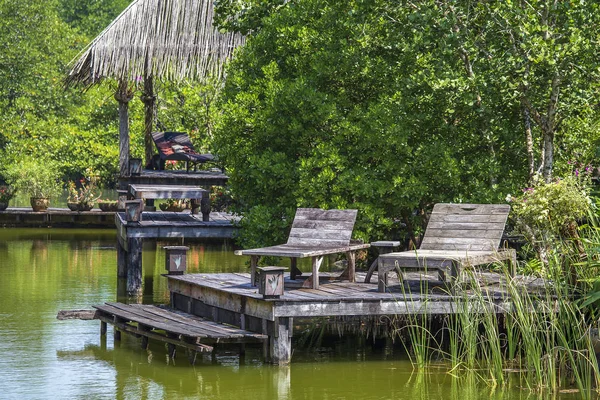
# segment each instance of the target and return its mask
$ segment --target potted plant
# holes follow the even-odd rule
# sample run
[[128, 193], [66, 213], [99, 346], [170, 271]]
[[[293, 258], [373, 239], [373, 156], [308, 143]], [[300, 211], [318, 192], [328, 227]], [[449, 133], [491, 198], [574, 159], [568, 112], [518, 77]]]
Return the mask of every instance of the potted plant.
[[60, 187], [57, 170], [47, 161], [29, 159], [25, 159], [17, 163], [9, 165], [4, 172], [7, 180], [15, 190], [29, 195], [31, 205], [34, 211], [45, 211], [49, 206], [50, 198], [60, 193]]
[[0, 185], [0, 211], [3, 211], [7, 209], [9, 202], [14, 196], [15, 192], [14, 189], [9, 186], [5, 185]]
[[109, 211], [116, 212], [118, 209], [118, 201], [116, 200], [100, 199], [96, 202], [98, 202], [98, 206], [102, 211], [109, 212]]
[[184, 210], [187, 206], [187, 201], [183, 199], [167, 199], [167, 200], [159, 205], [159, 207], [162, 211], [179, 212]]
[[96, 183], [96, 179], [92, 178], [82, 178], [80, 181], [80, 185], [79, 189], [74, 181], [69, 181], [67, 186], [68, 192], [67, 204], [70, 210], [75, 211], [90, 211], [99, 197], [96, 193], [97, 188]]

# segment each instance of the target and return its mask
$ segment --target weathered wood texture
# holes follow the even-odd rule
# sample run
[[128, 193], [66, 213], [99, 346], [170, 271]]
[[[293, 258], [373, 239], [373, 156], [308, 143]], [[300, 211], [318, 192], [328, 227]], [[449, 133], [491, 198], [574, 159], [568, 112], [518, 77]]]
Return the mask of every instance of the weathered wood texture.
[[136, 238], [129, 238], [127, 241], [127, 254], [126, 258], [127, 266], [127, 292], [129, 296], [141, 297], [143, 288], [142, 285], [142, 239]]
[[94, 306], [98, 311], [98, 319], [105, 319], [109, 324], [116, 317], [121, 320], [122, 325], [129, 325], [138, 335], [147, 336], [149, 332], [164, 336], [158, 340], [173, 343], [166, 339], [179, 338], [181, 345], [189, 344], [203, 347], [197, 351], [208, 351], [212, 349], [201, 345], [219, 343], [261, 343], [267, 339], [266, 335], [251, 332], [237, 328], [221, 324], [179, 311], [153, 305], [110, 303]]
[[436, 204], [433, 209], [423, 240], [420, 246], [420, 250], [451, 250], [474, 251], [494, 251], [498, 249], [510, 209], [510, 205], [499, 205], [487, 204], [483, 205], [473, 204]]
[[[207, 306], [229, 311], [236, 314], [274, 321], [278, 317], [312, 317], [358, 315], [423, 314], [453, 314], [461, 311], [456, 307], [457, 301], [463, 301], [471, 294], [461, 294], [457, 297], [448, 293], [444, 285], [432, 282], [431, 288], [435, 288], [435, 294], [405, 291], [400, 285], [391, 285], [385, 293], [378, 292], [377, 285], [371, 284], [344, 282], [339, 281], [331, 274], [321, 274], [319, 289], [315, 289], [302, 287], [302, 282], [290, 280], [289, 275], [285, 275], [285, 290], [282, 296], [276, 299], [265, 299], [258, 293], [258, 289], [250, 284], [249, 273], [220, 273], [218, 274], [189, 274], [177, 276], [168, 276], [169, 290], [179, 296], [183, 296]], [[486, 295], [485, 301], [493, 307], [495, 312], [504, 312], [510, 308], [510, 300], [508, 295], [493, 286]], [[190, 312], [195, 313], [197, 308], [191, 308]], [[235, 323], [234, 319], [227, 323]], [[473, 299], [479, 298], [474, 294]], [[505, 279], [498, 276], [498, 280]]]
[[151, 238], [199, 238], [232, 239], [238, 228], [236, 225], [238, 218], [230, 214], [218, 212], [211, 212], [209, 221], [202, 221], [199, 216], [193, 215], [188, 212], [143, 212], [143, 221], [136, 223], [126, 223], [124, 213], [117, 213], [115, 217], [115, 223], [117, 227], [117, 231], [120, 238], [124, 239], [133, 237], [146, 239]]
[[205, 170], [192, 172], [187, 172], [183, 170], [148, 170], [144, 169], [140, 175], [136, 176], [123, 176], [119, 177], [119, 187], [122, 189], [127, 189], [128, 185], [132, 184], [153, 185], [183, 185], [200, 186], [207, 189], [211, 186], [224, 186], [228, 180], [228, 176], [223, 173], [218, 169]]
[[209, 191], [198, 186], [182, 185], [146, 185], [130, 184], [128, 190], [128, 197], [135, 199], [188, 199], [192, 200], [192, 214], [197, 214], [199, 209], [201, 209], [203, 221], [209, 221], [210, 207], [210, 202]]
[[87, 211], [72, 211], [66, 208], [50, 208], [42, 212], [34, 212], [31, 207], [12, 207], [0, 212], [0, 227], [36, 227], [87, 228], [114, 228], [114, 218], [115, 212], [104, 212], [98, 209]]
[[195, 198], [199, 199], [207, 195], [208, 191], [198, 186], [182, 185], [152, 185], [130, 184], [128, 190], [129, 196], [134, 199], [188, 199]]
[[[318, 288], [319, 283], [318, 274], [320, 264], [323, 255], [342, 253], [346, 253], [348, 258], [348, 271], [346, 275], [350, 280], [354, 280], [354, 251], [367, 248], [369, 244], [351, 244], [351, 237], [358, 210], [327, 210], [304, 208], [298, 208], [296, 213], [288, 239], [286, 244], [261, 248], [242, 250], [235, 253], [240, 255], [261, 256], [271, 256], [297, 258], [313, 257], [312, 266], [313, 278], [310, 282], [313, 288]], [[255, 266], [253, 261], [251, 272], [252, 282], [255, 282]], [[296, 276], [295, 264], [292, 270], [292, 277]]]
[[402, 269], [438, 270], [441, 281], [449, 277], [457, 279], [463, 267], [506, 261], [510, 261], [512, 268], [516, 262], [516, 252], [511, 249], [499, 249], [500, 243], [510, 208], [508, 205], [478, 204], [435, 204], [422, 242], [419, 250], [384, 254], [380, 255], [378, 263], [379, 290], [384, 291], [388, 285], [387, 273], [396, 270], [401, 278]]

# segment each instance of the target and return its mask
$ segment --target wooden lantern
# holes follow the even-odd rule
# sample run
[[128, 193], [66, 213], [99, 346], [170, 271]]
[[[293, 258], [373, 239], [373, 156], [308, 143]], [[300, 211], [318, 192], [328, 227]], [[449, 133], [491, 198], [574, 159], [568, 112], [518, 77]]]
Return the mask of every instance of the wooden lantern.
[[139, 199], [137, 200], [133, 200], [125, 201], [125, 213], [127, 222], [142, 222], [142, 213], [144, 205], [143, 200]]
[[164, 248], [166, 253], [165, 262], [165, 268], [169, 275], [177, 275], [184, 274], [186, 269], [187, 257], [187, 252], [190, 248], [186, 246], [165, 246]]
[[284, 292], [284, 273], [287, 268], [283, 267], [272, 267], [261, 267], [257, 268], [259, 276], [259, 294], [262, 294], [264, 298], [279, 298]]

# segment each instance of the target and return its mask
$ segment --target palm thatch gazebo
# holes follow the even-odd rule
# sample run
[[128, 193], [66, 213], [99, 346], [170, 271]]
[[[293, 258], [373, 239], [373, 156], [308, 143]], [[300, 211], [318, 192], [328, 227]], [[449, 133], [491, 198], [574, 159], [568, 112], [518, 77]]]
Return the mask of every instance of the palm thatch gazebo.
[[114, 97], [119, 103], [119, 149], [120, 153], [119, 168], [121, 176], [129, 176], [129, 128], [128, 103], [133, 97], [133, 85], [143, 79], [143, 92], [141, 98], [145, 105], [145, 133], [146, 163], [152, 155], [153, 149], [151, 136], [155, 105], [154, 79], [174, 81], [199, 80], [209, 76], [222, 76], [224, 61], [231, 57], [234, 49], [244, 43], [244, 36], [232, 33], [220, 33], [213, 25], [213, 2], [209, 0], [134, 0], [117, 18], [94, 39], [72, 62], [66, 81], [66, 85], [80, 85], [88, 88], [106, 79], [116, 79], [119, 85]]

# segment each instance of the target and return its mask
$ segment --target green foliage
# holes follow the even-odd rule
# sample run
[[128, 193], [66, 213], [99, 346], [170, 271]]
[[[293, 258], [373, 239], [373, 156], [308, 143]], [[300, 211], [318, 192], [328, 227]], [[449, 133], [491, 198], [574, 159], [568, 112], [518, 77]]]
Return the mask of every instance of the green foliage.
[[548, 184], [538, 179], [532, 188], [527, 188], [521, 196], [514, 198], [510, 197], [512, 208], [513, 217], [518, 228], [525, 232], [530, 230], [536, 232], [536, 237], [543, 238], [550, 238], [564, 234], [566, 226], [588, 215], [592, 203], [588, 193], [588, 188], [573, 176], [569, 176], [563, 179], [558, 179]]
[[238, 32], [244, 35], [258, 31], [262, 25], [264, 19], [287, 2], [284, 0], [214, 0], [214, 6], [215, 14], [214, 21], [216, 26], [222, 30], [232, 32]]
[[62, 188], [59, 178], [58, 170], [53, 162], [47, 159], [39, 159], [25, 158], [19, 162], [5, 166], [3, 173], [7, 182], [13, 186], [18, 192], [27, 194], [31, 197], [38, 198], [50, 198], [58, 195]]
[[131, 3], [131, 0], [91, 0], [86, 1], [74, 0], [58, 0], [58, 10], [61, 18], [71, 26], [85, 34], [91, 38], [98, 34], [111, 23], [113, 19]]
[[[547, 183], [538, 177], [532, 187], [525, 189], [523, 195], [513, 198], [509, 195], [506, 199], [512, 203], [511, 217], [517, 232], [523, 234], [529, 244], [535, 251], [539, 261], [539, 273], [546, 273], [550, 260], [556, 255], [564, 255], [572, 253], [574, 257], [578, 254], [580, 258], [585, 258], [585, 251], [578, 230], [578, 221], [589, 214], [592, 206], [592, 202], [589, 196], [589, 190], [585, 183], [587, 179], [580, 179], [572, 174], [566, 178]], [[577, 279], [574, 266], [564, 260], [564, 271], [572, 275], [568, 278], [572, 281]], [[536, 265], [529, 262], [528, 266]]]
[[[421, 20], [404, 8], [390, 8], [390, 3], [376, 0], [342, 2], [306, 0], [281, 9], [262, 20], [262, 26], [231, 63], [222, 98], [223, 114], [217, 125], [214, 147], [227, 166], [232, 190], [239, 202], [236, 209], [247, 217], [267, 208], [271, 217], [257, 227], [247, 224], [241, 239], [245, 245], [260, 237], [263, 245], [273, 243], [280, 234], [276, 226], [298, 206], [330, 208], [358, 208], [360, 212], [356, 232], [359, 237], [367, 240], [389, 236], [396, 220], [406, 223], [412, 236], [419, 233], [421, 220], [415, 218], [437, 201], [499, 202], [501, 190], [510, 190], [525, 177], [519, 142], [514, 139], [520, 113], [502, 101], [482, 107], [475, 104], [480, 82], [465, 77], [457, 53], [447, 54], [435, 41], [440, 32], [428, 32], [429, 21]], [[247, 234], [255, 239], [245, 241]]]
[[[531, 155], [545, 174], [552, 170], [555, 158], [561, 171], [575, 154], [589, 161], [598, 146], [598, 120], [593, 99], [598, 88], [597, 70], [598, 46], [593, 45], [600, 32], [600, 15], [594, 2], [562, 3], [547, 8], [546, 2], [440, 2], [426, 1], [389, 3], [382, 0], [357, 0], [345, 2], [305, 0], [280, 5], [277, 1], [247, 1], [220, 1], [219, 18], [225, 28], [253, 33], [230, 65], [222, 99], [223, 114], [218, 123], [214, 147], [229, 168], [231, 188], [239, 202], [238, 211], [247, 216], [259, 205], [271, 209], [270, 215], [288, 216], [287, 210], [307, 206], [360, 209], [357, 235], [368, 240], [391, 235], [395, 221], [402, 220], [412, 238], [420, 232], [420, 219], [435, 201], [500, 202], [502, 194], [524, 186], [529, 174], [524, 118], [527, 114], [532, 127]], [[267, 224], [245, 234], [263, 238], [263, 245], [276, 241]], [[541, 157], [542, 142], [547, 139], [545, 158]]]

